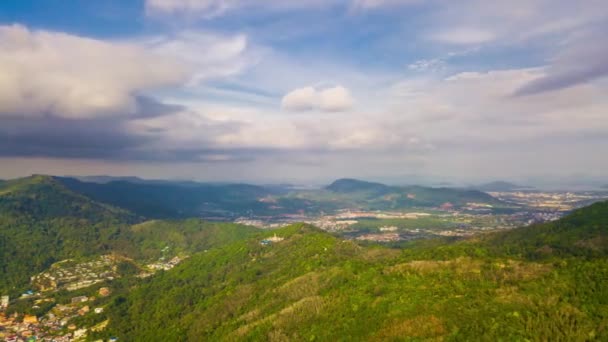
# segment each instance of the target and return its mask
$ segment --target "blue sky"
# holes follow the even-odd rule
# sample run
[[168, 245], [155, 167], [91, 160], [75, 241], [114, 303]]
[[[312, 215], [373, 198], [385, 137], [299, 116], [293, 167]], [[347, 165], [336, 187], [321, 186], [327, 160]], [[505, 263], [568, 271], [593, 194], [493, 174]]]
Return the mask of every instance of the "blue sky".
[[608, 160], [600, 157], [608, 147], [608, 46], [602, 43], [608, 30], [608, 8], [603, 1], [517, 0], [501, 3], [476, 0], [313, 0], [296, 2], [272, 0], [176, 0], [108, 1], [8, 0], [0, 3], [0, 159], [4, 165], [0, 177], [14, 177], [30, 173], [138, 175], [143, 177], [218, 180], [321, 182], [344, 176], [402, 182], [446, 180], [466, 183], [494, 179], [583, 178], [603, 179]]

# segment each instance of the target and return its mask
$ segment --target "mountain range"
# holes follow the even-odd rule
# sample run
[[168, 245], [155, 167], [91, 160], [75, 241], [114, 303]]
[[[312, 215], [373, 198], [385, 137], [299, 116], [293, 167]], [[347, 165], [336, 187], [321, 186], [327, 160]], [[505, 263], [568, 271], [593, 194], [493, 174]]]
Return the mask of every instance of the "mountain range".
[[[84, 261], [108, 254], [120, 256], [132, 271], [76, 293], [93, 298], [102, 285], [113, 290], [111, 295], [90, 302], [105, 309], [100, 313], [84, 313], [70, 321], [81, 326], [104, 324], [105, 328], [89, 331], [89, 340], [116, 338], [129, 341], [238, 340], [298, 341], [359, 340], [379, 341], [414, 340], [567, 340], [608, 340], [608, 301], [608, 202], [600, 202], [575, 211], [558, 221], [460, 239], [451, 238], [414, 241], [395, 249], [380, 245], [362, 245], [303, 223], [269, 231], [230, 223], [214, 223], [180, 216], [196, 211], [198, 201], [215, 201], [216, 205], [246, 209], [248, 202], [266, 206], [266, 198], [302, 203], [316, 197], [319, 203], [339, 203], [372, 208], [384, 202], [402, 205], [435, 205], [448, 200], [458, 206], [473, 200], [501, 204], [485, 193], [473, 190], [415, 187], [396, 187], [350, 179], [339, 180], [322, 189], [286, 195], [249, 185], [212, 185], [136, 184], [127, 182], [89, 183], [69, 178], [36, 176], [0, 182], [0, 292], [13, 296], [27, 289], [30, 277], [63, 260]], [[140, 266], [177, 254], [185, 259], [173, 269], [138, 278]], [[70, 294], [58, 291], [50, 304], [34, 310], [32, 300], [10, 306], [42, 315], [56, 304], [69, 302]], [[184, 212], [174, 211], [180, 204], [187, 208]]]
[[512, 206], [478, 190], [441, 187], [437, 188], [418, 186], [392, 186], [352, 179], [340, 179], [321, 189], [305, 190], [296, 190], [283, 187], [242, 184], [227, 184], [172, 181], [152, 181], [129, 177], [117, 179], [105, 176], [96, 176], [87, 181], [66, 177], [35, 176], [51, 178], [76, 194], [82, 195], [97, 202], [124, 209], [139, 217], [166, 219], [166, 218], [211, 217], [227, 219], [243, 216], [256, 215], [274, 215], [300, 213], [314, 214], [330, 212], [341, 209], [384, 210], [395, 210], [414, 207], [429, 208], [448, 204], [456, 208], [464, 207], [471, 203], [489, 204], [498, 208], [511, 208]]
[[[401, 250], [378, 247], [362, 247], [351, 241], [346, 241], [307, 225], [298, 224], [235, 242], [192, 257], [173, 271], [155, 277], [110, 304], [108, 331], [98, 337], [114, 335], [127, 340], [212, 340], [216, 341], [259, 340], [287, 341], [292, 340], [364, 340], [377, 341], [418, 340], [476, 340], [482, 337], [488, 340], [605, 340], [608, 336], [604, 325], [607, 321], [608, 289], [604, 283], [608, 273], [608, 201], [579, 210], [559, 221], [457, 242], [436, 240], [421, 242]], [[272, 235], [284, 239], [266, 246], [258, 242]]]

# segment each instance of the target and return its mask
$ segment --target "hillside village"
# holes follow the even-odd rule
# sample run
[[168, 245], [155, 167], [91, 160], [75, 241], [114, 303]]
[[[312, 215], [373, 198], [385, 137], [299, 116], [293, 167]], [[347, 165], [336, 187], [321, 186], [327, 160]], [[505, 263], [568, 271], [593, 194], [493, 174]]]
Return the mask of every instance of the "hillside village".
[[[98, 321], [95, 317], [103, 313], [107, 304], [107, 299], [112, 293], [112, 289], [107, 286], [100, 287], [91, 295], [78, 295], [70, 296], [71, 293], [91, 292], [87, 289], [99, 284], [106, 283], [121, 277], [119, 268], [120, 262], [130, 261], [123, 257], [115, 255], [103, 255], [95, 259], [79, 263], [72, 260], [65, 260], [55, 263], [46, 271], [31, 277], [31, 285], [33, 290], [28, 290], [19, 297], [12, 300], [8, 295], [1, 296], [0, 309], [0, 341], [20, 342], [33, 341], [52, 341], [57, 342], [84, 341], [89, 331], [102, 331], [109, 322], [105, 320], [92, 325], [81, 326], [74, 321], [88, 317], [90, 321]], [[154, 262], [141, 266], [136, 277], [143, 278], [148, 277], [159, 271], [166, 271], [172, 269], [188, 256], [176, 256], [168, 260], [164, 257]], [[46, 314], [38, 316], [34, 313], [46, 306], [52, 307]], [[31, 315], [18, 310], [12, 312], [14, 306], [30, 311]], [[63, 293], [57, 300], [58, 293]]]

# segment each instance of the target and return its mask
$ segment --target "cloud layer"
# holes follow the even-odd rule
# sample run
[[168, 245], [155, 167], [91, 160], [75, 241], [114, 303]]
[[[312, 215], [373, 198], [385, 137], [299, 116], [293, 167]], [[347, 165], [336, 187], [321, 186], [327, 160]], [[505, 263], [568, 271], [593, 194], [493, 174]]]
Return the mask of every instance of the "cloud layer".
[[140, 92], [156, 88], [177, 85], [187, 79], [187, 69], [174, 61], [150, 54], [140, 47], [132, 44], [108, 42], [65, 34], [45, 31], [32, 31], [22, 25], [0, 26], [0, 109], [1, 116], [37, 117], [52, 116], [67, 118], [75, 118], [126, 115], [135, 114], [138, 110], [135, 96]]
[[514, 0], [510, 2], [421, 0], [322, 0], [301, 1], [249, 0], [147, 0], [140, 14], [106, 32], [107, 26], [66, 29], [69, 25], [45, 28], [41, 23], [0, 25], [0, 157], [72, 160], [93, 160], [110, 165], [161, 165], [165, 173], [205, 171], [216, 175], [319, 177], [406, 175], [414, 173], [474, 177], [556, 172], [569, 173], [608, 169], [606, 158], [598, 158], [608, 146], [608, 50], [602, 42], [608, 30], [608, 8], [602, 0], [579, 2], [560, 0]]
[[281, 102], [281, 106], [284, 110], [293, 111], [302, 111], [319, 110], [327, 112], [340, 112], [350, 110], [354, 104], [354, 100], [348, 89], [341, 86], [337, 86], [323, 89], [317, 89], [314, 87], [310, 86], [308, 87], [298, 88], [291, 91], [284, 96]]

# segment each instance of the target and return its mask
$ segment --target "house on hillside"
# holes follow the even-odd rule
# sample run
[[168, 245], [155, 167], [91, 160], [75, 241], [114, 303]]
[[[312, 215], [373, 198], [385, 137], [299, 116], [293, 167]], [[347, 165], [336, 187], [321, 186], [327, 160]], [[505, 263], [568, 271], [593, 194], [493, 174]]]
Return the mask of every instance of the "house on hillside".
[[80, 303], [88, 301], [88, 297], [86, 296], [77, 296], [72, 298], [71, 301], [72, 304]]
[[275, 232], [274, 237], [271, 237], [261, 240], [260, 244], [266, 246], [271, 244], [272, 243], [276, 243], [284, 240], [284, 238], [282, 237], [278, 237]]

